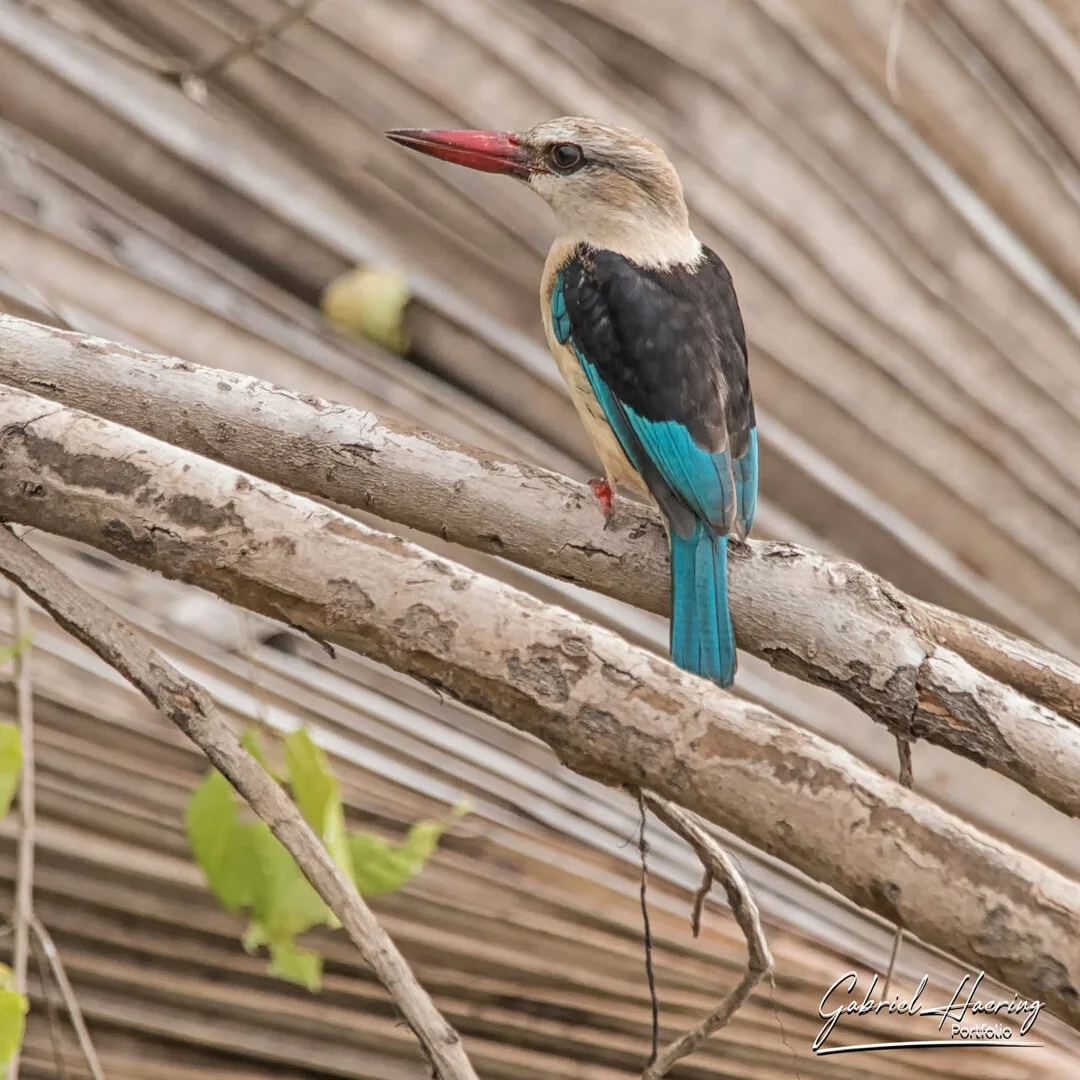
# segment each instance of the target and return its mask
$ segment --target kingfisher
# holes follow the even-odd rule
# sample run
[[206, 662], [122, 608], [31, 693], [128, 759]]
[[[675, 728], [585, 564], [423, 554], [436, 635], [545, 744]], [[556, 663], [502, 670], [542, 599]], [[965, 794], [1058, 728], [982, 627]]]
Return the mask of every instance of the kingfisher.
[[617, 486], [656, 505], [664, 519], [670, 547], [672, 603], [669, 654], [676, 665], [725, 687], [732, 685], [738, 663], [728, 601], [727, 562], [729, 537], [742, 541], [752, 528], [757, 498], [758, 466], [757, 438], [744, 327], [731, 276], [723, 261], [692, 233], [681, 181], [663, 150], [639, 134], [585, 117], [567, 117], [544, 122], [522, 132], [416, 129], [387, 131], [388, 138], [403, 146], [452, 163], [521, 180], [549, 204], [558, 225], [541, 281], [541, 312], [550, 349], [604, 469], [605, 477], [590, 482], [608, 525]]

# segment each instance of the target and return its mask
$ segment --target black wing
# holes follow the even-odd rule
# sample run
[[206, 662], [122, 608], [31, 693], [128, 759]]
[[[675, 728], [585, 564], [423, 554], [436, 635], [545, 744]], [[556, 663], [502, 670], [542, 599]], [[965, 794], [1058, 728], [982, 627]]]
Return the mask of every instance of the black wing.
[[697, 267], [643, 268], [618, 254], [581, 245], [561, 271], [554, 319], [557, 335], [561, 323], [583, 363], [616, 434], [662, 508], [677, 527], [686, 524], [687, 511], [727, 532], [737, 492], [741, 525], [748, 530], [756, 494], [756, 447], [754, 407], [749, 385], [744, 327], [730, 275], [721, 259], [708, 249]]

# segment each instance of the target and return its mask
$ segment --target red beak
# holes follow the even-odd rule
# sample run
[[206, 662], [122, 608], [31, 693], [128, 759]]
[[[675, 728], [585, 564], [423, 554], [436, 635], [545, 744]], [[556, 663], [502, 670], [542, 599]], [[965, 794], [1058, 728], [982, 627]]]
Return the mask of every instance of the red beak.
[[489, 131], [446, 131], [423, 129], [399, 129], [386, 132], [387, 137], [400, 145], [437, 158], [477, 170], [513, 176], [525, 180], [532, 171], [530, 154], [513, 133]]

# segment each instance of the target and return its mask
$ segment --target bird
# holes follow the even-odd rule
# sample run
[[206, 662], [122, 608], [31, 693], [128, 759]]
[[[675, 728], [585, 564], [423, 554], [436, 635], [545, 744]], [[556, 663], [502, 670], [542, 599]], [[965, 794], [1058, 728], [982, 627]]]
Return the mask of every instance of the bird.
[[522, 131], [395, 129], [385, 133], [395, 143], [441, 160], [522, 181], [550, 205], [557, 228], [541, 278], [541, 312], [549, 347], [606, 474], [590, 482], [608, 527], [617, 487], [657, 506], [664, 520], [671, 553], [670, 657], [677, 666], [726, 688], [733, 684], [738, 666], [729, 606], [727, 572], [729, 539], [743, 541], [752, 528], [757, 503], [758, 445], [744, 325], [731, 274], [722, 259], [693, 234], [680, 178], [662, 148], [635, 132], [586, 117], [562, 117]]

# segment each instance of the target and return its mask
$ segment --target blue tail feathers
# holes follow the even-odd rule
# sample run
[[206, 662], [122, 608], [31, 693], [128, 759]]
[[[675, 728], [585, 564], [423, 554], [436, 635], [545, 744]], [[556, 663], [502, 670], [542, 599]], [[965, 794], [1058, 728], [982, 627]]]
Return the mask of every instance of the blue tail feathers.
[[683, 539], [671, 530], [672, 587], [672, 612], [670, 638], [671, 659], [679, 667], [707, 678], [726, 688], [733, 683], [737, 665], [734, 635], [729, 612], [727, 585], [727, 536], [717, 536], [705, 523], [699, 521], [691, 538]]

